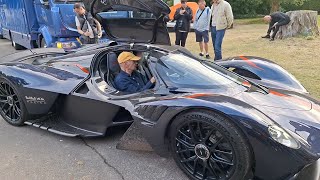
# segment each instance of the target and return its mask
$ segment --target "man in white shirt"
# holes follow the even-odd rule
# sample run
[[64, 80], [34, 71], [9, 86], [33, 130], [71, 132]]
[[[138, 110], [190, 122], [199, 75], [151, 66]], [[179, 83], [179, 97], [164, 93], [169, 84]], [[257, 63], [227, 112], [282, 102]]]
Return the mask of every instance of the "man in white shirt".
[[86, 12], [84, 5], [81, 3], [75, 3], [74, 6], [74, 12], [76, 13], [75, 20], [78, 33], [82, 35], [81, 36], [80, 38], [82, 43], [85, 44], [93, 44], [98, 43], [98, 38], [101, 38], [102, 34], [101, 27], [100, 23], [95, 19], [94, 19], [90, 13]]
[[231, 27], [233, 23], [233, 18], [234, 20], [232, 9], [230, 4], [224, 0], [213, 0], [213, 3], [211, 9], [211, 33], [215, 56], [214, 60], [218, 60], [222, 59], [222, 48], [221, 48], [226, 29]]

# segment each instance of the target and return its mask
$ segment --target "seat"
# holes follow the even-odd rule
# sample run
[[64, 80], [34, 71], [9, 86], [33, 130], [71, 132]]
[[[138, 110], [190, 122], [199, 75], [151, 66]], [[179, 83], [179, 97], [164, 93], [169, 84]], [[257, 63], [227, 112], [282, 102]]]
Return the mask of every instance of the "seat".
[[115, 88], [116, 88], [114, 81], [115, 77], [119, 74], [120, 70], [120, 66], [118, 62], [116, 53], [112, 52], [111, 52], [107, 54], [107, 72], [104, 76], [105, 80], [107, 83]]
[[148, 62], [147, 64], [148, 55], [147, 57], [144, 53], [141, 59], [138, 64], [138, 68], [137, 68], [140, 73], [142, 74], [144, 82], [146, 83], [150, 80], [148, 79], [151, 79], [152, 75], [149, 69], [148, 68]]
[[104, 81], [107, 82], [106, 76], [104, 75], [106, 75], [108, 71], [107, 62], [107, 56], [104, 56], [101, 60], [99, 64], [99, 74], [101, 78], [103, 78]]

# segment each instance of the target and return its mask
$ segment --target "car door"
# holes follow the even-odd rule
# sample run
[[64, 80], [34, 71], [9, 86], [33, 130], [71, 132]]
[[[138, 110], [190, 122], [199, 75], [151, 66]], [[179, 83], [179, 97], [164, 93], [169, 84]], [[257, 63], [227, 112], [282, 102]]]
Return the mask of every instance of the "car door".
[[170, 40], [168, 32], [166, 27], [166, 23], [163, 18], [170, 13], [170, 9], [163, 1], [159, 0], [149, 1], [151, 0], [94, 0], [92, 4], [90, 0], [84, 0], [84, 2], [88, 7], [90, 3], [90, 9], [91, 13], [101, 24], [110, 39], [114, 40], [118, 42], [137, 43], [152, 43], [159, 44], [170, 45]]

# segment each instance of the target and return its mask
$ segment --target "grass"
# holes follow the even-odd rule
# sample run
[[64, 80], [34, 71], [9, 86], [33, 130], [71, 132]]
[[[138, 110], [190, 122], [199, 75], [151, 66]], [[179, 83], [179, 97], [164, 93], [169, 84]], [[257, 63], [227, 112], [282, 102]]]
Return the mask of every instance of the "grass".
[[236, 25], [243, 25], [258, 24], [265, 24], [262, 18], [261, 16], [261, 18], [257, 18], [241, 19], [236, 19], [234, 23]]
[[[309, 91], [313, 97], [320, 99], [320, 52], [319, 48], [320, 42], [320, 37], [316, 37], [311, 40], [307, 40], [306, 38], [290, 38], [282, 40], [277, 40], [273, 42], [260, 38], [261, 36], [266, 34], [268, 26], [267, 24], [259, 24], [241, 25], [241, 23], [235, 23], [234, 29], [228, 30], [226, 33], [222, 48], [223, 50], [223, 58], [241, 55], [249, 55], [261, 57], [269, 59], [275, 62], [284, 68], [296, 77], [305, 87]], [[198, 45], [195, 41], [195, 35], [192, 31], [188, 37], [186, 47], [188, 49], [193, 53], [198, 54], [199, 50]], [[213, 55], [212, 43], [210, 41], [209, 52], [212, 57]], [[175, 38], [174, 32], [170, 34], [173, 45]], [[237, 22], [244, 22], [242, 20]]]

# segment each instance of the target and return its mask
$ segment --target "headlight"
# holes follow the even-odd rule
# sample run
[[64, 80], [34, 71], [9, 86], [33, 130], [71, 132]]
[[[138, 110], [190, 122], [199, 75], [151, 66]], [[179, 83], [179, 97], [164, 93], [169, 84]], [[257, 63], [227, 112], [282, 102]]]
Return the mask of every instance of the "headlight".
[[269, 126], [268, 130], [270, 135], [275, 141], [279, 142], [279, 143], [291, 148], [295, 149], [299, 149], [300, 147], [299, 143], [290, 135], [283, 129], [277, 126], [273, 125], [274, 126]]
[[57, 42], [57, 48], [70, 49], [77, 48], [77, 44], [74, 42]]

